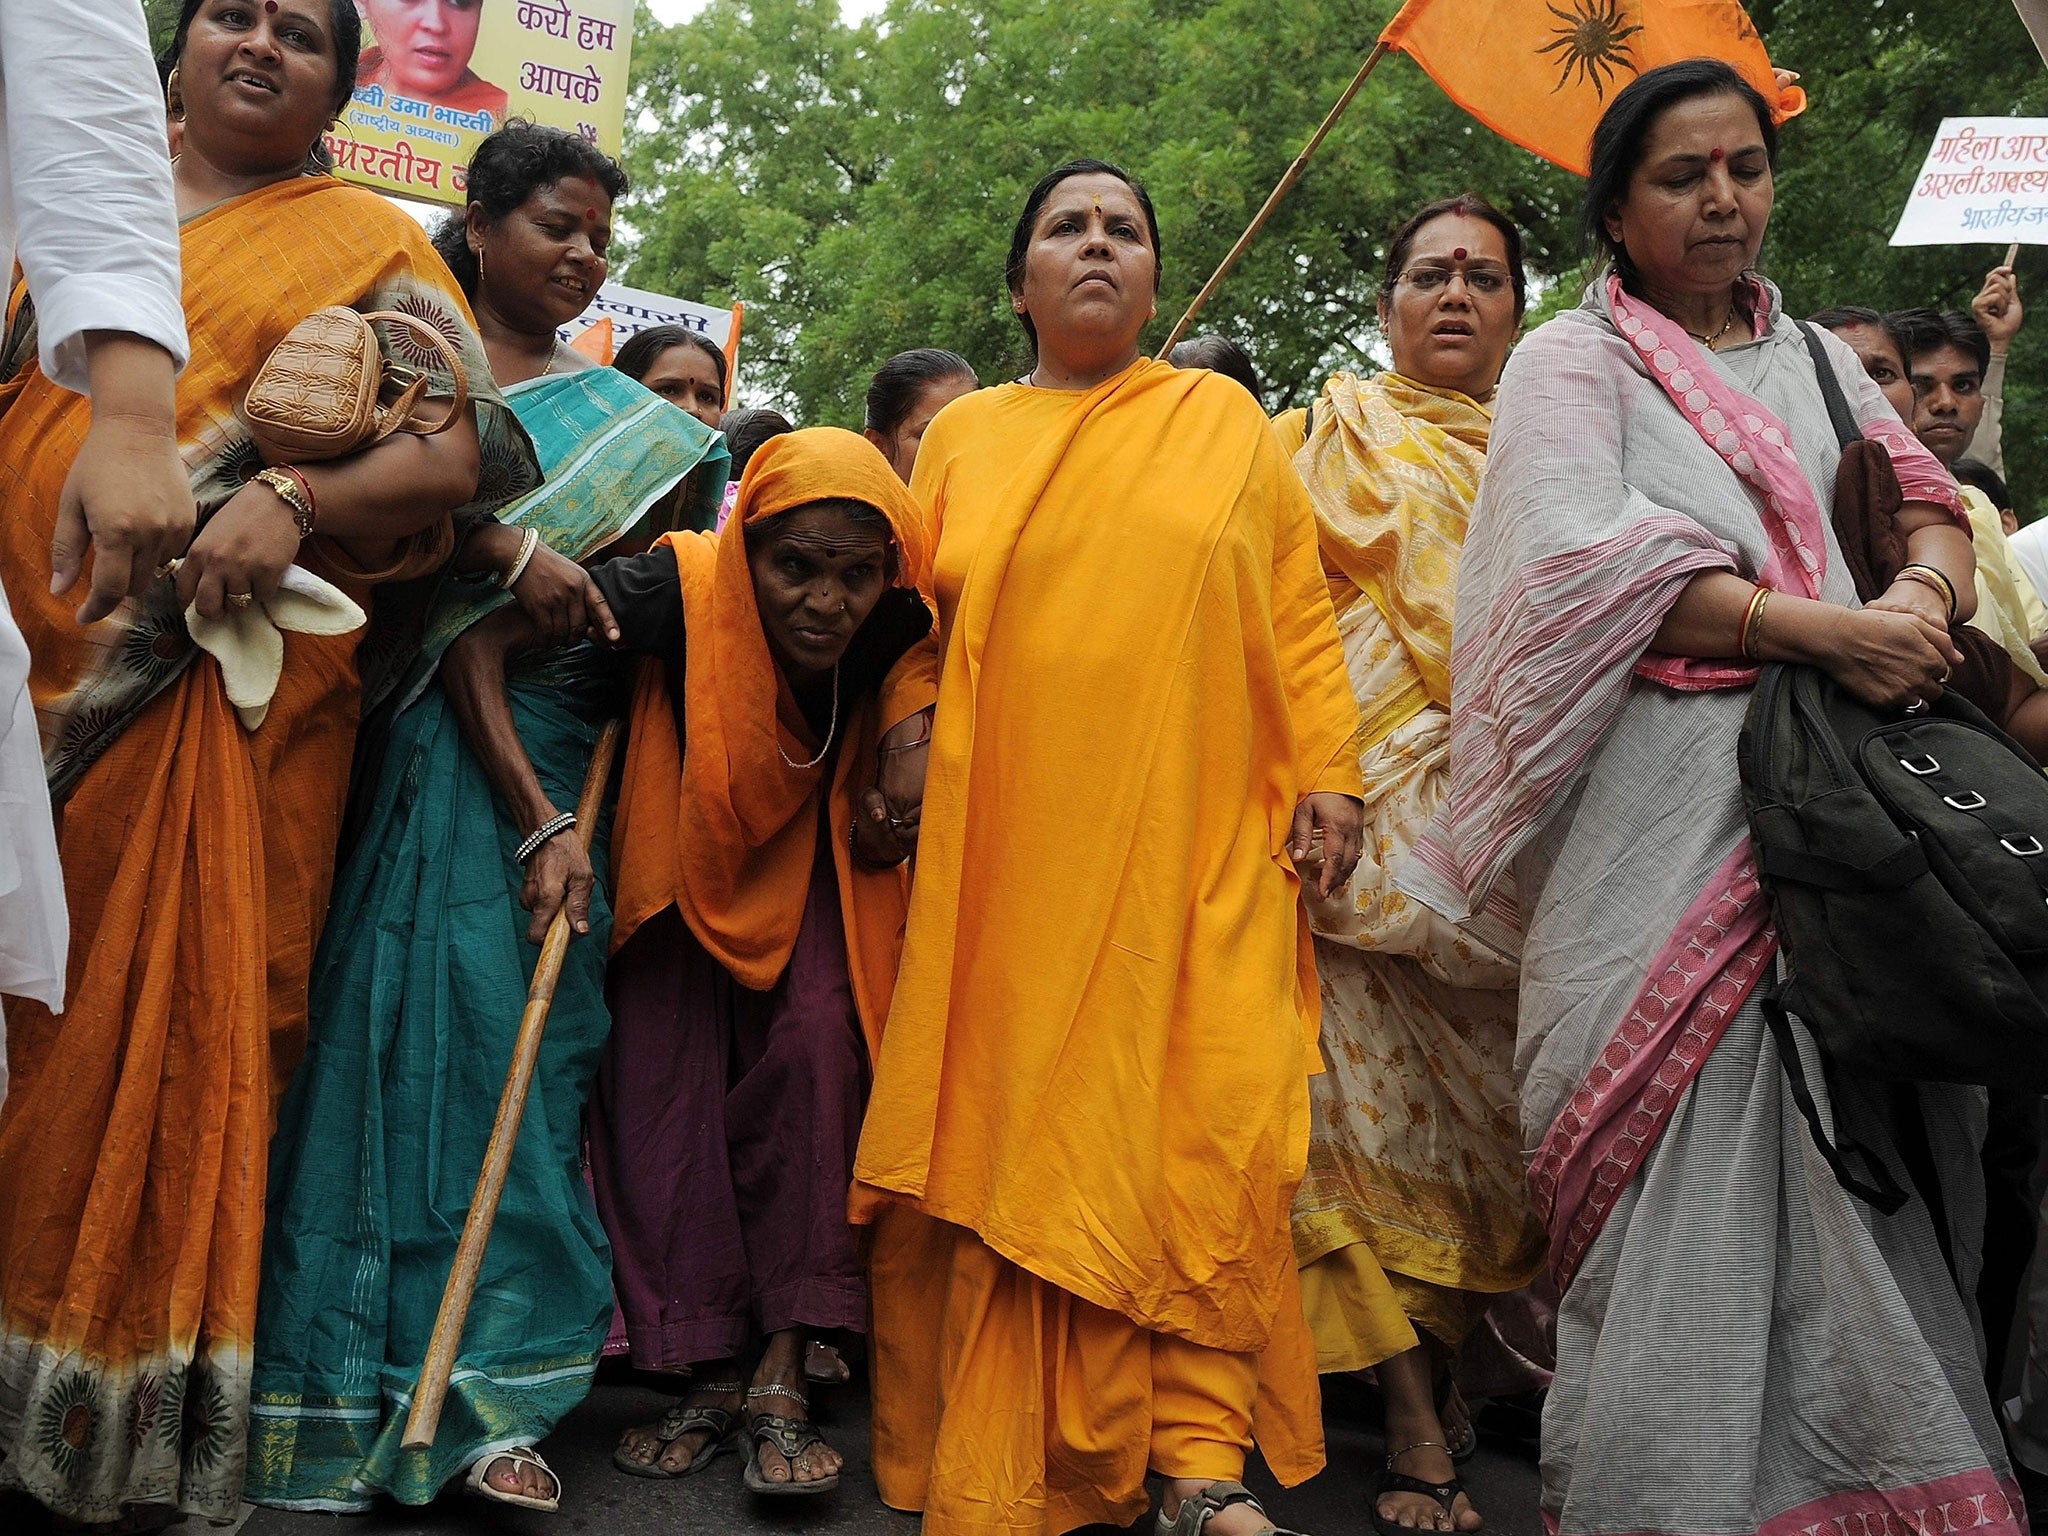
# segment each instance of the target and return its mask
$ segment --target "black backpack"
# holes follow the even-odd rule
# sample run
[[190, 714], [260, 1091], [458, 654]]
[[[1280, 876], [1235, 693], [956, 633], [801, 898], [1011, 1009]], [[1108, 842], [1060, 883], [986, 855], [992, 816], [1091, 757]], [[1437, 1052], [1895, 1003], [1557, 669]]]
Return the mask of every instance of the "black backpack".
[[[2024, 750], [1951, 689], [1925, 712], [1905, 716], [1863, 704], [1815, 667], [1775, 664], [1764, 666], [1738, 743], [1738, 763], [1759, 872], [1781, 943], [1784, 979], [1761, 1000], [1797, 1101], [1820, 1151], [1844, 1187], [1888, 1213], [1906, 1198], [1883, 1165], [1847, 1140], [1835, 1144], [1822, 1125], [1792, 1032], [1792, 1015], [1812, 1034], [1824, 1070], [1889, 1081], [1943, 1081], [2048, 1092], [2048, 780]], [[1872, 1173], [1870, 1184], [1851, 1174], [1844, 1154], [1853, 1152]]]

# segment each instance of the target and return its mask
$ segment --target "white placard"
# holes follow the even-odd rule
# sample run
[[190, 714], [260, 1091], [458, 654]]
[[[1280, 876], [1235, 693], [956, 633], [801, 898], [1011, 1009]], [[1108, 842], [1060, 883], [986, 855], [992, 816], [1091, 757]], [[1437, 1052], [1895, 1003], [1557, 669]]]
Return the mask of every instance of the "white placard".
[[607, 281], [582, 315], [559, 332], [565, 342], [602, 319], [613, 321], [615, 341], [620, 345], [638, 331], [659, 325], [675, 324], [697, 332], [730, 354], [735, 312]]
[[1892, 240], [1891, 245], [2048, 243], [2048, 118], [1944, 118], [1921, 169]]

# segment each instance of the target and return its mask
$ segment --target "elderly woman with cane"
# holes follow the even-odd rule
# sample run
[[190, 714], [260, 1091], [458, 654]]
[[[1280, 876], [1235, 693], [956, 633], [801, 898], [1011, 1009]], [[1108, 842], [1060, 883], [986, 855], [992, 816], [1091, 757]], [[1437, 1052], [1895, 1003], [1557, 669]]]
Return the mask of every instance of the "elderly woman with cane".
[[876, 449], [850, 432], [817, 428], [773, 437], [753, 455], [724, 533], [674, 536], [648, 555], [598, 569], [626, 643], [650, 650], [635, 703], [619, 820], [618, 946], [610, 984], [616, 1025], [590, 1111], [592, 1165], [636, 1366], [693, 1370], [695, 1389], [656, 1424], [628, 1430], [613, 1458], [630, 1475], [672, 1478], [703, 1471], [722, 1451], [746, 1446], [744, 1483], [756, 1494], [806, 1497], [837, 1486], [842, 1459], [808, 1418], [802, 1341], [821, 1330], [864, 1330], [868, 1297], [845, 1206], [873, 1049], [888, 1008], [907, 893], [904, 855], [875, 788], [878, 737], [930, 704], [929, 689], [894, 676], [898, 659], [930, 631], [921, 522], [905, 486]]

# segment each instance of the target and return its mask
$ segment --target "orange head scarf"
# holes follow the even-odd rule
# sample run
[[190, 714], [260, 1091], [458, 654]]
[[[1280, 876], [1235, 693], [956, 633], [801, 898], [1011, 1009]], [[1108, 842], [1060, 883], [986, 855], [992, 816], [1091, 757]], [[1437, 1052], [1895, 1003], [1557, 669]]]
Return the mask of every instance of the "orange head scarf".
[[873, 678], [842, 680], [837, 757], [805, 768], [823, 744], [810, 733], [771, 654], [758, 611], [742, 528], [819, 500], [851, 500], [875, 507], [891, 524], [897, 557], [894, 581], [849, 647], [844, 669], [865, 651], [871, 672], [895, 659], [871, 654], [877, 638], [897, 653], [929, 631], [931, 614], [917, 594], [926, 566], [923, 521], [907, 489], [877, 450], [857, 433], [817, 427], [772, 438], [751, 458], [724, 534], [672, 533], [662, 540], [676, 558], [684, 613], [683, 741], [678, 741], [665, 663], [650, 661], [639, 680], [613, 845], [617, 886], [614, 946], [673, 901], [698, 941], [743, 985], [759, 991], [772, 987], [789, 961], [807, 900], [819, 827], [811, 812], [830, 772], [830, 811], [857, 999], [871, 1030], [880, 1026], [890, 970], [878, 949], [864, 967], [855, 908], [880, 902], [874, 915], [892, 947], [900, 925], [903, 872], [855, 869], [846, 855], [854, 795], [872, 781], [879, 712]]

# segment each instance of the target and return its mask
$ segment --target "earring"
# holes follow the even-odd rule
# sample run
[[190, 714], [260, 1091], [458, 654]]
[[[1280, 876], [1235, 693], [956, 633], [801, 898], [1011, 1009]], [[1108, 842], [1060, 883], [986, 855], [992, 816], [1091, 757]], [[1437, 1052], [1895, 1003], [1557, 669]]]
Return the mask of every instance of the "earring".
[[474, 248], [478, 270], [478, 283], [480, 287], [484, 281], [485, 259], [484, 248], [480, 245]]
[[184, 112], [181, 99], [179, 67], [174, 66], [167, 77], [165, 84], [166, 110], [168, 114], [182, 119]]

